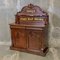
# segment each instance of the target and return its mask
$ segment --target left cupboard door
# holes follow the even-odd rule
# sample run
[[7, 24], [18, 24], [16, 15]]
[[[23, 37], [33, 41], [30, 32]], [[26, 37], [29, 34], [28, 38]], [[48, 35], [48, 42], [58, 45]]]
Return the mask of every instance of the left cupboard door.
[[13, 46], [17, 48], [23, 48], [21, 49], [26, 48], [27, 48], [27, 43], [26, 39], [27, 41], [26, 36], [25, 29], [13, 28], [11, 30], [12, 44]]

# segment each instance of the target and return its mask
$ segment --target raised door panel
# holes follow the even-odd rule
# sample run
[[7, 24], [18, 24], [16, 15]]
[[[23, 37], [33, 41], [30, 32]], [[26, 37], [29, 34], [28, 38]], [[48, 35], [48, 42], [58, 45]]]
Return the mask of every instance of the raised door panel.
[[26, 43], [27, 45], [26, 40], [25, 30], [23, 29], [12, 29], [12, 36], [13, 34], [12, 38], [14, 43], [14, 47], [22, 48], [26, 48], [27, 47]]
[[32, 51], [39, 51], [41, 48], [42, 43], [41, 36], [41, 31], [36, 30], [38, 31], [34, 30], [29, 30], [28, 33], [28, 49]]

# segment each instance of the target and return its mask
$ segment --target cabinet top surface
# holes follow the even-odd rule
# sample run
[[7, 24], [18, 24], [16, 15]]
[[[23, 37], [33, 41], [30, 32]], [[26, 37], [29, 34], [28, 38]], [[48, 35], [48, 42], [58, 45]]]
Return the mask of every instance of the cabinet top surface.
[[37, 24], [31, 25], [33, 24], [29, 25], [31, 24], [27, 25], [28, 24], [19, 24], [11, 23], [10, 26], [14, 26], [19, 27], [17, 26], [22, 27], [30, 27], [41, 28], [39, 27], [43, 28], [47, 26], [42, 24], [40, 25], [35, 25]]

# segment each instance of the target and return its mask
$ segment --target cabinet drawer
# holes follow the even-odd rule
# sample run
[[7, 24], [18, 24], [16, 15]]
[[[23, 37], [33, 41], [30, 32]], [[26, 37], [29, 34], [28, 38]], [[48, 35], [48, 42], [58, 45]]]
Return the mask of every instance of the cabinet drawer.
[[43, 30], [43, 28], [37, 27], [26, 27], [26, 29], [27, 29], [30, 30], [28, 29], [33, 30]]

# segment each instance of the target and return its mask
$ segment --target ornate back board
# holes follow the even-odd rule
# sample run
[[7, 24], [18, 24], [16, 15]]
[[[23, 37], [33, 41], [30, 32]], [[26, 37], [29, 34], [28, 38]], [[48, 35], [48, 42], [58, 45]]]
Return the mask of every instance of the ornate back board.
[[38, 6], [31, 4], [27, 5], [29, 6], [24, 6], [21, 11], [17, 12], [16, 17], [16, 23], [20, 24], [20, 23], [24, 22], [28, 24], [30, 24], [31, 21], [32, 24], [37, 23], [37, 25], [39, 21], [41, 24], [47, 24], [48, 22], [48, 14], [44, 11]]

